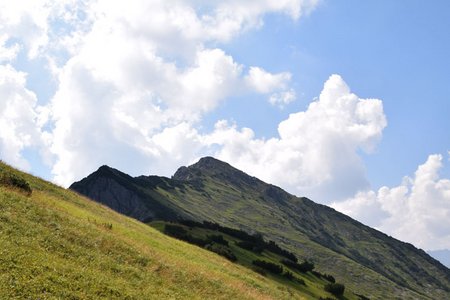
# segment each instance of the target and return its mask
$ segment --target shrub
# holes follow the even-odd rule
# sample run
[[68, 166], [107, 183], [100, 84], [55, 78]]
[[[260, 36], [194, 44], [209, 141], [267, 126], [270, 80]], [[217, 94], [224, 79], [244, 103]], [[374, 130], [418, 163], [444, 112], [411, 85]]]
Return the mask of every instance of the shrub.
[[303, 273], [305, 273], [314, 269], [314, 265], [313, 263], [306, 260], [300, 264], [292, 261], [290, 260], [282, 260], [281, 263], [293, 269], [295, 269]]
[[298, 261], [296, 256], [292, 253], [286, 250], [281, 248], [279, 245], [272, 241], [268, 241], [270, 242], [265, 242], [265, 245], [264, 245], [266, 249], [274, 253], [284, 257], [294, 262], [296, 262]]
[[182, 226], [167, 224], [165, 226], [164, 232], [169, 235], [176, 238], [185, 239], [183, 237], [187, 236], [187, 231]]
[[263, 249], [261, 246], [249, 241], [243, 241], [239, 242], [236, 242], [236, 245], [244, 249], [254, 252], [258, 254], [262, 253]]
[[262, 268], [272, 273], [277, 274], [281, 274], [283, 271], [283, 267], [277, 264], [272, 263], [267, 261], [261, 260], [255, 260], [251, 263], [254, 265]]
[[179, 239], [198, 246], [203, 247], [207, 244], [208, 244], [208, 241], [200, 238], [193, 237], [192, 235], [188, 234], [187, 230], [185, 229], [181, 226], [176, 225], [166, 224], [164, 229], [164, 233], [175, 238]]
[[30, 196], [32, 194], [32, 190], [28, 182], [22, 178], [14, 174], [8, 173], [6, 173], [1, 175], [0, 180], [0, 184], [2, 185], [11, 187], [16, 188], [26, 193], [27, 196]]
[[279, 261], [286, 266], [291, 268], [293, 269], [297, 269], [298, 264], [292, 261], [283, 259], [284, 260]]
[[227, 246], [229, 244], [227, 240], [226, 241], [222, 235], [208, 235], [207, 238], [210, 241]]
[[324, 290], [331, 293], [336, 296], [342, 296], [345, 290], [345, 286], [343, 284], [337, 283], [329, 283], [324, 286]]
[[296, 282], [303, 285], [306, 285], [305, 281], [302, 279], [297, 277], [291, 272], [287, 270], [283, 273], [283, 276], [289, 280]]
[[232, 251], [228, 247], [218, 244], [209, 244], [205, 246], [205, 250], [206, 249], [222, 256], [233, 262], [237, 261], [237, 258]]
[[322, 274], [322, 277], [326, 280], [332, 283], [335, 283], [336, 282], [334, 277], [332, 275], [326, 274]]
[[294, 276], [292, 272], [286, 270], [283, 274], [283, 276], [289, 280], [293, 280], [294, 278]]
[[298, 270], [304, 273], [308, 272], [309, 271], [313, 271], [315, 267], [314, 264], [315, 263], [310, 262], [307, 260], [306, 260], [300, 264], [297, 265], [299, 265]]
[[318, 278], [322, 278], [323, 274], [322, 276], [322, 273], [318, 272], [313, 270], [314, 271], [311, 271], [312, 274]]

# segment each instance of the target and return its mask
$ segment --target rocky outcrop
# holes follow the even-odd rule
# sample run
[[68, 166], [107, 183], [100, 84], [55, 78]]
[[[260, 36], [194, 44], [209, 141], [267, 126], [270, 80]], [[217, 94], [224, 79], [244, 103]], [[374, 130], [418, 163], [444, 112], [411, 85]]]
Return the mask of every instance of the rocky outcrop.
[[166, 205], [161, 203], [166, 201], [159, 195], [155, 193], [156, 197], [152, 197], [151, 191], [155, 189], [159, 186], [168, 187], [165, 181], [162, 177], [152, 176], [142, 176], [135, 178], [107, 166], [101, 166], [98, 170], [87, 177], [77, 182], [73, 183], [69, 188], [98, 202], [103, 204], [120, 213], [134, 218], [144, 222], [150, 221], [154, 219], [175, 219], [179, 218], [179, 212], [175, 212]]
[[[92, 181], [92, 188], [87, 190], [83, 194], [88, 197], [107, 206], [120, 213], [143, 221], [144, 220], [152, 219], [156, 216], [147, 206], [143, 204], [144, 202], [135, 192], [128, 189], [119, 184], [118, 182], [111, 178], [105, 177], [99, 177]], [[77, 189], [72, 187], [72, 189]]]

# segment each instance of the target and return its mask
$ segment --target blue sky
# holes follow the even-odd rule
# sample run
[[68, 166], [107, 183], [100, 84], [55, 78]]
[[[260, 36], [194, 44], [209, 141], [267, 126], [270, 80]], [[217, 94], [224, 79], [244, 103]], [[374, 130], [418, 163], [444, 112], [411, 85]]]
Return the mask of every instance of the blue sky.
[[0, 80], [0, 158], [6, 162], [64, 186], [87, 175], [105, 163], [133, 175], [158, 174], [169, 176], [181, 165], [191, 164], [204, 155], [216, 156], [249, 173], [297, 194], [331, 206], [369, 225], [427, 250], [450, 249], [450, 228], [449, 105], [450, 4], [446, 1], [337, 1], [294, 0], [272, 1], [132, 1], [126, 4], [103, 1], [62, 1], [41, 0], [16, 4], [0, 0]]
[[[247, 61], [251, 64], [260, 64], [269, 70], [290, 70], [294, 75], [294, 85], [298, 95], [297, 101], [283, 111], [272, 111], [271, 117], [262, 122], [256, 117], [250, 120], [246, 114], [241, 114], [239, 123], [254, 128], [259, 135], [276, 135], [276, 124], [291, 111], [304, 109], [311, 100], [318, 95], [326, 78], [331, 74], [336, 73], [342, 76], [355, 93], [363, 97], [382, 99], [385, 113], [389, 124], [383, 132], [383, 138], [377, 147], [376, 153], [364, 157], [371, 183], [375, 187], [398, 184], [403, 175], [414, 173], [416, 167], [431, 153], [445, 153], [449, 148], [448, 130], [450, 126], [450, 87], [448, 83], [450, 40], [448, 33], [450, 26], [450, 5], [445, 1], [433, 1], [433, 5], [425, 5], [423, 1], [409, 1], [407, 5], [398, 1], [325, 1], [309, 16], [296, 22], [276, 15], [265, 19], [265, 27], [260, 31], [242, 36], [227, 49], [242, 61]], [[239, 116], [239, 109], [224, 116]]]

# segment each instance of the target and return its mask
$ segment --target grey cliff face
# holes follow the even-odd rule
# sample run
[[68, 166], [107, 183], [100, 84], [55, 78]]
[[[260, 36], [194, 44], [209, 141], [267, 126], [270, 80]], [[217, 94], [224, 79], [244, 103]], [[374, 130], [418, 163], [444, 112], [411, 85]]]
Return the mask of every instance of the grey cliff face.
[[92, 182], [93, 188], [89, 190], [86, 196], [109, 207], [118, 212], [125, 215], [130, 216], [139, 220], [145, 220], [154, 218], [154, 213], [145, 206], [142, 199], [134, 192], [127, 189], [118, 183], [113, 179], [105, 177], [99, 177]]
[[102, 166], [95, 172], [80, 181], [73, 183], [69, 188], [89, 198], [103, 204], [120, 213], [144, 222], [148, 222], [155, 219], [177, 219], [183, 216], [182, 211], [175, 211], [164, 197], [154, 191], [159, 188], [165, 189], [170, 188], [170, 179], [156, 176], [141, 176], [134, 178], [118, 170], [106, 166]]

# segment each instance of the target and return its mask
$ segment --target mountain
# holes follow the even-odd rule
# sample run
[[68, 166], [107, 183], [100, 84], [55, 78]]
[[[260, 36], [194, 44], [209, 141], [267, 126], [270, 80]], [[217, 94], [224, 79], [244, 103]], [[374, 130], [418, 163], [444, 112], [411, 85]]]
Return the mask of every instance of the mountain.
[[73, 184], [70, 188], [116, 210], [145, 222], [157, 220], [190, 220], [215, 222], [221, 225], [240, 229], [250, 233], [258, 233], [277, 243], [301, 258], [313, 261], [317, 269], [331, 274], [353, 290], [374, 299], [444, 299], [450, 297], [450, 270], [424, 252], [407, 243], [402, 242], [364, 225], [326, 206], [315, 203], [309, 199], [292, 195], [275, 186], [250, 176], [226, 163], [210, 157], [206, 157], [188, 167], [182, 167], [170, 178], [151, 176], [131, 177], [115, 169], [105, 166], [82, 180]]
[[[255, 271], [201, 248], [170, 237], [147, 225], [125, 216], [76, 193], [14, 169], [0, 161], [0, 299], [300, 299], [325, 298], [331, 296], [324, 288], [325, 280], [304, 274], [304, 284], [299, 279], [296, 283], [285, 276], [261, 275]], [[341, 298], [352, 300], [359, 298], [347, 290]], [[232, 237], [224, 235], [231, 243]], [[210, 247], [216, 247], [216, 243], [210, 243]], [[163, 209], [157, 213], [167, 213]], [[201, 235], [201, 229], [195, 229]]]

